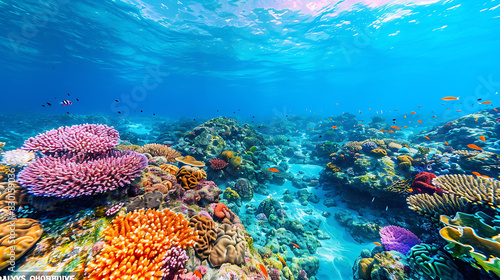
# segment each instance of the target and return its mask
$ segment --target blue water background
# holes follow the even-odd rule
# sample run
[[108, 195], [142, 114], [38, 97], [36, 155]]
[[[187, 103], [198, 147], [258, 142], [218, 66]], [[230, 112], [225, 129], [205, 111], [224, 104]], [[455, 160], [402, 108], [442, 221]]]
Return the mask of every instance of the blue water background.
[[[447, 119], [492, 106], [498, 106], [500, 83], [500, 1], [382, 1], [155, 1], [151, 0], [95, 1], [42, 0], [32, 1], [0, 2], [1, 17], [0, 22], [0, 75], [2, 79], [2, 113], [16, 112], [58, 114], [103, 114], [129, 117], [142, 114], [172, 117], [213, 117], [223, 115], [247, 119], [298, 114], [336, 115], [345, 112], [355, 113], [361, 118], [383, 113], [388, 119], [417, 111], [419, 119], [430, 122], [432, 114]], [[449, 102], [443, 106], [440, 99], [445, 96], [460, 96], [460, 102]], [[477, 105], [477, 98], [494, 101], [491, 105]], [[64, 98], [74, 102], [70, 107], [57, 104]], [[42, 107], [47, 101], [56, 105]]]

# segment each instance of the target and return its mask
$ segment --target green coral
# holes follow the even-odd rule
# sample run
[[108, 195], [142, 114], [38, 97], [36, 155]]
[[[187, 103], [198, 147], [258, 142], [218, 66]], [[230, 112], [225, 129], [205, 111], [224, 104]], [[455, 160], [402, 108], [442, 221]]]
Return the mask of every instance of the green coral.
[[438, 247], [422, 243], [411, 248], [409, 258], [410, 260], [420, 272], [425, 274], [429, 276], [433, 279], [437, 277], [442, 280], [460, 280], [464, 279], [462, 274], [458, 271], [458, 267], [453, 261], [451, 257], [444, 251], [439, 249]]
[[478, 212], [474, 214], [469, 214], [458, 212], [454, 218], [443, 215], [440, 218], [445, 227], [440, 230], [440, 235], [450, 244], [446, 247], [453, 252], [454, 256], [459, 257], [465, 260], [467, 256], [472, 257], [476, 262], [471, 264], [477, 268], [482, 268], [489, 272], [491, 271], [500, 277], [500, 221], [482, 212]]
[[231, 187], [227, 187], [224, 192], [223, 194], [223, 198], [229, 201], [233, 201], [239, 199], [240, 197], [238, 193], [230, 188]]

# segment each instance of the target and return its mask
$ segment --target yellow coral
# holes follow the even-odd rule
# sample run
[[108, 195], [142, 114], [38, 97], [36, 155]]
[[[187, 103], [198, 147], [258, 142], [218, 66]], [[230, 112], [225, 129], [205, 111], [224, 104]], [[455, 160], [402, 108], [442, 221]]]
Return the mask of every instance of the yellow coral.
[[387, 151], [383, 149], [374, 149], [370, 151], [373, 156], [380, 157], [387, 156]]
[[335, 173], [338, 172], [342, 172], [341, 168], [330, 162], [330, 163], [327, 164], [327, 168], [329, 168], [331, 172]]
[[164, 164], [159, 166], [162, 170], [169, 173], [173, 175], [176, 175], [179, 169], [180, 168], [174, 165], [168, 164]]
[[402, 156], [398, 156], [397, 158], [399, 162], [398, 168], [401, 170], [406, 171], [408, 171], [412, 165], [412, 161], [414, 161], [410, 156], [406, 155], [400, 155]]
[[163, 264], [163, 259], [169, 248], [173, 246], [184, 248], [193, 246], [197, 239], [197, 232], [188, 226], [188, 222], [182, 214], [176, 214], [168, 209], [162, 211], [150, 210], [146, 211], [142, 209], [134, 211], [125, 216], [118, 216], [113, 221], [113, 225], [108, 226], [104, 232], [106, 239], [106, 244], [95, 260], [90, 262], [85, 269], [89, 280], [122, 279], [161, 279], [163, 272], [161, 268]]
[[234, 152], [233, 151], [225, 150], [227, 151], [223, 151], [222, 154], [223, 159], [227, 161], [231, 160], [234, 156]]
[[230, 167], [232, 167], [234, 169], [240, 168], [238, 167], [240, 166], [242, 161], [241, 157], [237, 156], [232, 158], [231, 158], [229, 162]]

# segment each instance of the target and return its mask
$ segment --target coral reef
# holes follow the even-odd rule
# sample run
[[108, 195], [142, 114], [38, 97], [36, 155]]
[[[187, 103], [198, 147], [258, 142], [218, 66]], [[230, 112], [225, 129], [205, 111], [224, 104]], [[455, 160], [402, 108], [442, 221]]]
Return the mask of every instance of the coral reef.
[[168, 146], [160, 144], [152, 143], [151, 144], [147, 144], [135, 150], [140, 153], [147, 153], [149, 154], [153, 157], [162, 156], [166, 158], [168, 162], [172, 163], [176, 161], [176, 158], [180, 156], [181, 154], [177, 151]]

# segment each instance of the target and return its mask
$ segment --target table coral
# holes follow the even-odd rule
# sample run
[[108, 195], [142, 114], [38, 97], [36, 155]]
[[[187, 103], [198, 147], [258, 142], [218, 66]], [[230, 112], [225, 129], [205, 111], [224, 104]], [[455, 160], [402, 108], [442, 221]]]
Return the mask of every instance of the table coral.
[[86, 124], [84, 125], [76, 125], [69, 127], [61, 127], [57, 129], [50, 130], [42, 134], [36, 136], [25, 141], [22, 149], [30, 151], [39, 151], [43, 153], [69, 152], [76, 153], [104, 153], [114, 148], [119, 139], [119, 133], [114, 128], [104, 125]]
[[160, 270], [163, 266], [165, 256], [173, 245], [183, 249], [193, 246], [197, 239], [197, 234], [192, 228], [188, 226], [188, 222], [183, 215], [174, 213], [168, 209], [162, 211], [150, 210], [138, 210], [123, 216], [119, 216], [114, 219], [112, 225], [108, 226], [104, 232], [106, 243], [101, 251], [94, 260], [88, 263], [85, 271], [88, 275], [86, 279], [92, 280], [96, 279], [161, 279], [164, 271]]
[[64, 155], [60, 157], [53, 157], [49, 156], [36, 159], [21, 171], [18, 175], [18, 180], [20, 184], [27, 188], [29, 193], [39, 196], [58, 197], [75, 197], [85, 195], [89, 195], [111, 191], [129, 184], [136, 177], [140, 176], [142, 169], [146, 167], [147, 163], [147, 159], [141, 154], [131, 151], [112, 151], [105, 154], [91, 157], [79, 155], [77, 156]]

